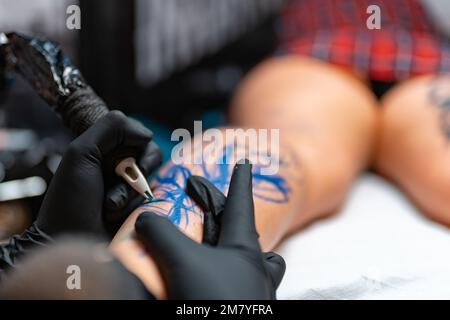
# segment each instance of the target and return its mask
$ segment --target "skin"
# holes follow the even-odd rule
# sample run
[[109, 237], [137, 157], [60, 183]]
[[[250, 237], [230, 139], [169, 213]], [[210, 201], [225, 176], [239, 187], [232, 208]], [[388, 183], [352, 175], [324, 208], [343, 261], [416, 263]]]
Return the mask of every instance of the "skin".
[[449, 146], [450, 138], [450, 74], [437, 76], [433, 75], [417, 77], [404, 82], [393, 89], [382, 99], [380, 139], [377, 148], [377, 154], [375, 166], [378, 172], [398, 184], [418, 207], [429, 217], [450, 227], [450, 150]]
[[[315, 220], [334, 212], [342, 203], [352, 181], [371, 161], [378, 121], [374, 98], [362, 81], [338, 68], [308, 58], [290, 57], [269, 60], [254, 70], [242, 84], [237, 93], [230, 112], [230, 123], [240, 128], [280, 129], [280, 169], [274, 181], [257, 184], [258, 175], [253, 174], [253, 187], [256, 224], [263, 250], [270, 250], [285, 236]], [[186, 175], [190, 174], [206, 176], [225, 194], [234, 162], [227, 165], [211, 165], [205, 170], [199, 165], [185, 163], [178, 167], [168, 162], [152, 185], [155, 197], [166, 201], [143, 205], [132, 213], [117, 234], [111, 245], [111, 249], [127, 268], [138, 276], [152, 293], [159, 298], [165, 298], [165, 290], [157, 268], [134, 234], [134, 223], [138, 215], [144, 211], [153, 211], [167, 215], [184, 232], [193, 239], [200, 242], [202, 238], [202, 211], [184, 193]], [[268, 150], [237, 147], [237, 160], [247, 156], [256, 167], [260, 164], [257, 155]], [[180, 202], [170, 200], [174, 194], [182, 198], [183, 209], [180, 215]], [[218, 172], [222, 172], [221, 179], [214, 179]], [[206, 158], [210, 160], [215, 156], [207, 154]], [[205, 151], [206, 145], [198, 143]], [[228, 146], [224, 143], [221, 148]]]

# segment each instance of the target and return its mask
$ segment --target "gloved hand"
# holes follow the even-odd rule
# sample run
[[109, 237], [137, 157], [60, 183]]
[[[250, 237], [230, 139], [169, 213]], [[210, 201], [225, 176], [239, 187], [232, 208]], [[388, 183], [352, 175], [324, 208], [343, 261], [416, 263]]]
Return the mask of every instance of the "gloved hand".
[[119, 111], [112, 111], [103, 117], [70, 144], [52, 180], [41, 207], [36, 223], [39, 229], [52, 236], [60, 233], [73, 232], [79, 232], [90, 233], [98, 236], [105, 235], [112, 223], [121, 223], [138, 204], [145, 199], [135, 191], [120, 177], [115, 174], [114, 168], [119, 161], [128, 156], [134, 156], [143, 174], [147, 175], [160, 164], [162, 155], [157, 145], [152, 142], [152, 133], [137, 121], [129, 118]]
[[[224, 211], [226, 200], [225, 195], [208, 180], [200, 176], [192, 176], [188, 178], [186, 189], [187, 194], [202, 208], [204, 214], [203, 225], [203, 243], [215, 246], [217, 245], [220, 233], [221, 218]], [[267, 269], [276, 268], [269, 274], [275, 276], [279, 275], [279, 272], [276, 270], [280, 264], [284, 265], [284, 260], [278, 254], [271, 252], [266, 252], [264, 255], [264, 262]], [[274, 278], [272, 282], [277, 289], [282, 278]]]
[[254, 211], [252, 193], [251, 165], [247, 161], [243, 164], [237, 164], [234, 170], [220, 223], [220, 235], [216, 246], [198, 244], [183, 234], [166, 218], [150, 212], [141, 214], [138, 218], [135, 225], [136, 232], [159, 267], [167, 289], [168, 298], [173, 299], [274, 299], [276, 290], [284, 274], [285, 266], [283, 258], [274, 253], [265, 254], [261, 252], [254, 220]]
[[157, 145], [151, 142], [152, 133], [136, 121], [126, 117], [122, 112], [112, 111], [102, 118], [95, 124], [71, 143], [61, 162], [46, 194], [37, 219], [23, 234], [12, 237], [7, 243], [0, 245], [0, 281], [6, 269], [14, 268], [17, 259], [37, 246], [44, 246], [52, 241], [52, 237], [61, 233], [72, 232], [90, 233], [96, 236], [106, 236], [109, 229], [114, 234], [114, 227], [121, 224], [135, 207], [145, 199], [141, 196], [114, 173], [114, 167], [119, 160], [129, 156], [134, 156], [142, 172], [147, 175], [160, 164], [162, 155]]

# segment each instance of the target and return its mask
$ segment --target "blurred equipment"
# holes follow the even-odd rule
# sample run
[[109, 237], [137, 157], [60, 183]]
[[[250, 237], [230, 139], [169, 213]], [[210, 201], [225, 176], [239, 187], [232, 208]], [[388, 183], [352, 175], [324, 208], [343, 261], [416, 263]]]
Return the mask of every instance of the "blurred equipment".
[[171, 73], [181, 70], [209, 54], [215, 53], [253, 28], [270, 14], [277, 12], [284, 0], [223, 0], [219, 1], [203, 0], [190, 1], [180, 0], [136, 0], [136, 31], [135, 35], [136, 57], [136, 76], [141, 85], [148, 86], [168, 77]]
[[182, 127], [192, 129], [193, 120], [197, 120], [212, 109], [225, 111], [234, 90], [246, 72], [272, 53], [276, 43], [275, 29], [278, 13], [287, 0], [222, 0], [218, 1], [202, 0], [185, 1], [181, 0], [136, 0], [132, 1], [112, 0], [80, 0], [82, 27], [80, 31], [80, 59], [83, 75], [108, 105], [127, 106], [125, 111], [147, 116], [172, 128]]
[[64, 122], [74, 133], [78, 135], [84, 131], [94, 123], [99, 118], [107, 113], [108, 109], [105, 104], [93, 91], [86, 83], [77, 68], [72, 64], [70, 60], [61, 50], [57, 44], [48, 40], [37, 38], [32, 38], [15, 33], [9, 33], [3, 36], [7, 38], [6, 49], [5, 48], [7, 65], [11, 65], [34, 89], [50, 106], [54, 107], [56, 112], [60, 114]]
[[[9, 33], [2, 36], [7, 39], [5, 44], [6, 64], [18, 72], [49, 105], [61, 116], [64, 123], [74, 134], [79, 135], [86, 130], [109, 111], [102, 99], [97, 96], [91, 87], [87, 85], [80, 72], [71, 62], [57, 44], [49, 40], [29, 37], [15, 33]], [[127, 158], [122, 160], [117, 164], [116, 173], [124, 178], [127, 183], [146, 198], [151, 199], [153, 196], [147, 181], [135, 163], [134, 158]]]
[[[62, 149], [56, 140], [48, 138], [40, 139], [34, 131], [27, 129], [13, 129], [5, 128], [0, 130], [0, 202], [1, 208], [9, 208], [9, 202], [14, 201], [24, 209], [17, 213], [19, 221], [31, 221], [32, 217], [36, 214], [43, 196], [47, 188], [47, 186], [61, 159]], [[7, 234], [8, 230], [7, 226], [3, 224], [4, 220], [0, 217], [0, 239], [2, 234]], [[22, 218], [24, 215], [28, 215], [28, 219]], [[0, 209], [0, 216], [3, 215]]]
[[8, 40], [5, 34], [1, 33], [0, 34], [0, 105], [5, 99], [7, 82], [8, 82], [7, 76], [6, 61], [6, 45], [8, 41]]
[[[0, 32], [0, 124], [2, 128], [0, 132], [0, 240], [15, 234], [20, 233], [27, 228], [36, 215], [48, 185], [59, 163], [69, 137], [55, 120], [56, 116], [46, 109], [41, 109], [42, 103], [20, 78], [14, 79], [15, 71], [20, 68], [24, 74], [33, 79], [33, 83], [41, 92], [51, 96], [47, 93], [61, 89], [49, 87], [47, 82], [38, 77], [40, 73], [35, 72], [37, 67], [42, 68], [42, 65], [37, 66], [38, 61], [33, 54], [28, 53], [26, 57], [12, 55], [13, 44], [6, 34]], [[74, 78], [67, 78], [72, 74], [68, 73], [61, 81], [69, 82]], [[20, 45], [18, 40], [13, 37], [14, 45]], [[34, 61], [34, 65], [29, 65], [28, 60]]]

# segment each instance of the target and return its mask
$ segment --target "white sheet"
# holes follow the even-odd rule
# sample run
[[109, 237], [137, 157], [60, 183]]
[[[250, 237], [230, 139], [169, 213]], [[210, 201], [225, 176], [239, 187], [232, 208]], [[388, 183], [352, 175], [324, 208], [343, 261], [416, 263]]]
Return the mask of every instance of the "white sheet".
[[381, 178], [372, 174], [365, 174], [356, 182], [345, 205], [339, 213], [328, 219], [319, 222], [285, 240], [277, 251], [285, 258], [287, 265], [286, 275], [278, 291], [278, 299], [450, 299], [450, 230], [433, 222], [422, 216], [396, 188]]

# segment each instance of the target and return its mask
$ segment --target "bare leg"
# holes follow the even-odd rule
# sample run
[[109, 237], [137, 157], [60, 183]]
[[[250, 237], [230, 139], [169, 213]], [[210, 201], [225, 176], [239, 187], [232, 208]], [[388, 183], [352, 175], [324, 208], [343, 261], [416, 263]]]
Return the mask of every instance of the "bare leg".
[[383, 100], [382, 116], [379, 142], [376, 163], [377, 170], [400, 185], [406, 192], [415, 204], [423, 210], [429, 217], [450, 226], [450, 82], [450, 75], [432, 76], [420, 77], [409, 80], [399, 85], [388, 94]]
[[352, 181], [358, 173], [370, 163], [378, 124], [378, 112], [376, 99], [359, 79], [333, 66], [306, 57], [288, 57], [286, 58], [270, 60], [253, 71], [243, 83], [231, 110], [231, 122], [236, 125], [258, 128], [279, 128], [286, 140], [293, 144], [306, 169], [305, 175], [308, 182], [303, 212], [297, 215], [299, 222], [292, 225], [294, 229], [303, 224], [305, 215], [308, 220], [334, 212], [342, 202]]
[[[277, 174], [267, 177], [254, 174], [253, 179], [256, 222], [263, 250], [271, 249], [287, 234], [305, 225], [314, 219], [334, 211], [342, 202], [353, 178], [368, 165], [377, 121], [374, 98], [361, 82], [336, 68], [309, 59], [299, 58], [283, 58], [267, 62], [253, 72], [243, 84], [236, 98], [231, 114], [231, 121], [240, 127], [280, 129], [280, 169]], [[188, 164], [175, 166], [169, 163], [162, 171], [154, 183], [155, 196], [166, 201], [144, 205], [135, 211], [118, 233], [111, 248], [127, 267], [141, 278], [151, 291], [159, 297], [164, 297], [164, 290], [151, 259], [144, 254], [138, 242], [132, 237], [134, 221], [141, 212], [149, 210], [165, 214], [187, 234], [198, 241], [202, 238], [202, 212], [184, 193], [187, 177], [191, 174], [205, 176], [226, 193], [233, 163], [226, 165], [212, 165], [208, 166]], [[241, 155], [247, 155], [257, 168], [260, 164], [255, 156], [268, 151], [260, 148], [249, 150], [238, 146], [235, 152]], [[224, 150], [228, 145], [220, 145]]]

